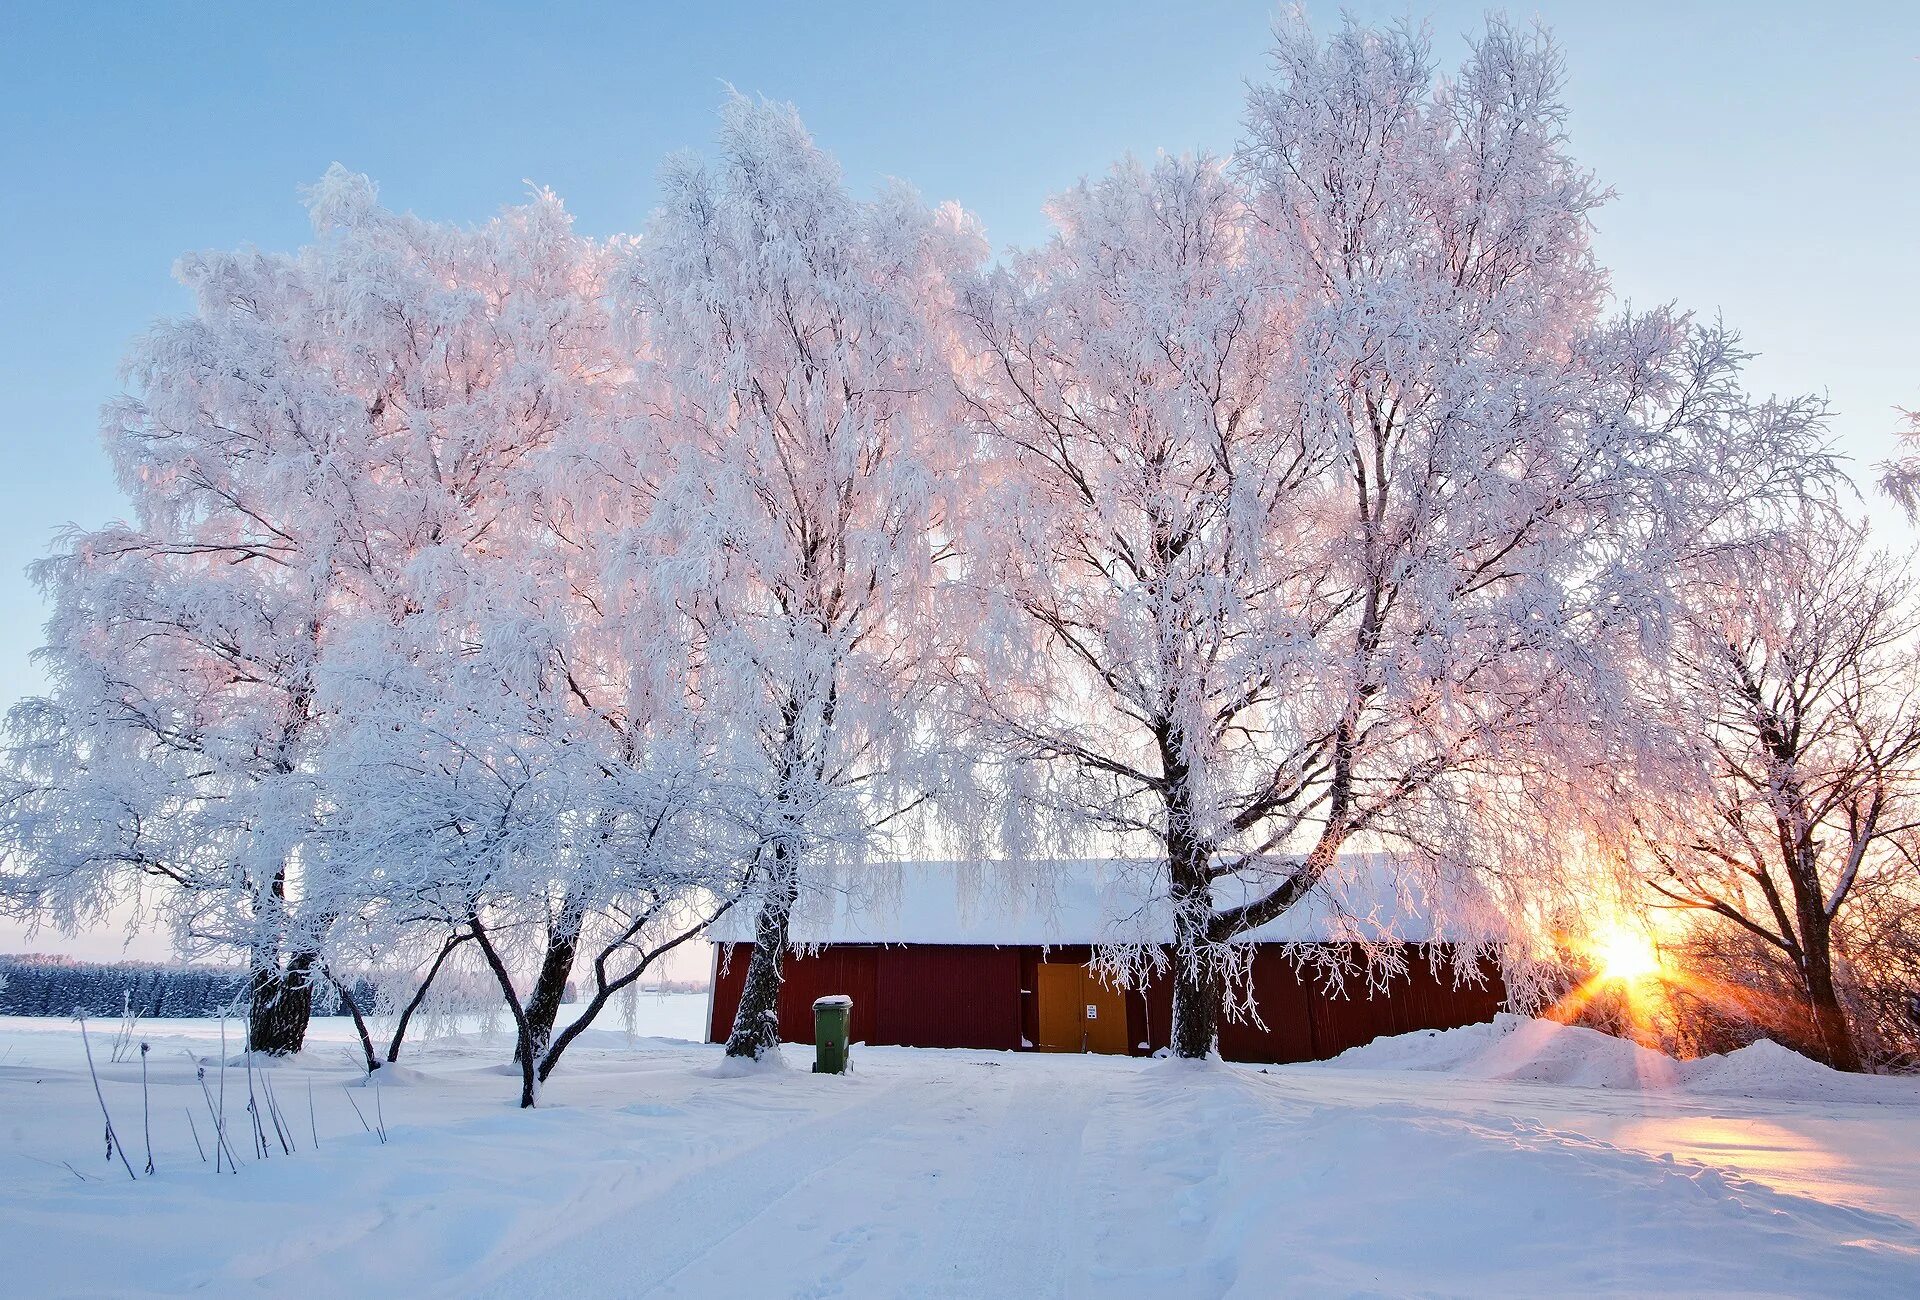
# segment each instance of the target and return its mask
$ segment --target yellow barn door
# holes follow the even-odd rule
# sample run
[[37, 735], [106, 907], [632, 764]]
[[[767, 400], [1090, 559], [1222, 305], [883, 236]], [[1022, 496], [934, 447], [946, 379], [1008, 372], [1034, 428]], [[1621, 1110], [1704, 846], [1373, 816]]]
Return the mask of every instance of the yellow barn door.
[[1110, 987], [1089, 969], [1084, 974], [1083, 995], [1086, 1036], [1085, 1051], [1103, 1054], [1126, 1054], [1128, 1050], [1127, 1020], [1124, 996], [1120, 990]]
[[1037, 966], [1036, 996], [1038, 1028], [1037, 1048], [1042, 1051], [1079, 1052], [1084, 1050], [1084, 1008], [1080, 1005], [1084, 967], [1059, 963], [1043, 963]]
[[1036, 996], [1039, 1051], [1124, 1054], [1128, 1051], [1125, 1002], [1121, 992], [1103, 983], [1085, 964], [1043, 963], [1037, 967]]

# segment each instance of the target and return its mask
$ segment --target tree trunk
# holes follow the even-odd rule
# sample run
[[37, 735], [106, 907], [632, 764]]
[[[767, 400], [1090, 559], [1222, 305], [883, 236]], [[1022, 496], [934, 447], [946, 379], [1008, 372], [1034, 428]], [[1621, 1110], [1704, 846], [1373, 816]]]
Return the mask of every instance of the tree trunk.
[[1207, 1059], [1217, 1055], [1218, 1024], [1223, 997], [1223, 973], [1213, 941], [1215, 920], [1210, 857], [1197, 832], [1193, 793], [1194, 777], [1177, 730], [1168, 722], [1154, 727], [1165, 781], [1167, 876], [1174, 923], [1173, 1006], [1170, 1046], [1174, 1056], [1187, 1059]]
[[469, 931], [494, 974], [515, 1021], [517, 1042], [521, 1050], [516, 1054], [522, 1076], [521, 1108], [536, 1107], [538, 1090], [533, 1053], [526, 1050], [529, 1042], [529, 1028], [524, 1008], [514, 989], [510, 974], [476, 913], [469, 918]]
[[773, 848], [773, 877], [756, 922], [756, 937], [740, 1001], [726, 1047], [728, 1057], [761, 1059], [778, 1045], [778, 1006], [791, 911], [797, 896], [797, 882], [791, 860], [782, 844]]
[[311, 980], [318, 956], [311, 952], [294, 953], [283, 972], [277, 962], [257, 965], [252, 976], [249, 1015], [249, 1046], [253, 1051], [273, 1056], [292, 1055], [302, 1049], [311, 1013], [312, 999]]
[[544, 1083], [571, 1042], [589, 1027], [615, 994], [637, 982], [653, 962], [705, 932], [734, 906], [736, 898], [727, 900], [703, 921], [685, 928], [680, 934], [649, 950], [642, 949], [640, 957], [626, 973], [610, 981], [607, 977], [607, 964], [617, 950], [642, 932], [654, 912], [643, 912], [634, 919], [627, 930], [602, 949], [593, 964], [595, 990], [578, 1016], [554, 1038], [539, 1060], [537, 1075], [540, 1082]]
[[[584, 920], [584, 908], [580, 902], [570, 895], [563, 899], [561, 910], [550, 930], [544, 958], [526, 1008], [534, 1060], [538, 1062], [550, 1041], [568, 981], [573, 969]], [[520, 1048], [516, 1048], [515, 1064], [519, 1064]]]
[[1223, 973], [1210, 942], [1211, 897], [1204, 871], [1198, 870], [1189, 855], [1185, 861], [1173, 860], [1169, 864], [1174, 917], [1173, 992], [1171, 1050], [1176, 1057], [1204, 1060], [1217, 1054], [1218, 1026], [1222, 1000]]
[[380, 1067], [381, 1063], [378, 1058], [362, 1012], [349, 986], [334, 975], [328, 967], [326, 975], [337, 991], [342, 1005], [351, 1017], [361, 1043], [369, 1076]]
[[456, 948], [471, 936], [456, 933], [445, 942], [428, 971], [399, 1017], [392, 1035], [386, 1057], [389, 1064], [398, 1061], [403, 1041], [412, 1017], [427, 996], [434, 981], [446, 960]]
[[1180, 962], [1174, 974], [1171, 1049], [1175, 1056], [1188, 1059], [1207, 1059], [1217, 1054], [1218, 1025], [1222, 996], [1220, 971], [1210, 963], [1196, 972]]
[[[1775, 816], [1798, 929], [1798, 965], [1806, 997], [1809, 1046], [1818, 1057], [1835, 1070], [1860, 1072], [1862, 1065], [1848, 1018], [1835, 986], [1832, 955], [1832, 920], [1826, 909], [1824, 886], [1819, 871], [1818, 847], [1812, 829], [1814, 823], [1800, 781], [1793, 779], [1781, 783], [1784, 811]], [[1792, 753], [1782, 740], [1776, 744], [1784, 768]]]
[[1864, 1069], [1846, 1012], [1839, 998], [1833, 977], [1830, 937], [1821, 927], [1805, 942], [1803, 961], [1808, 1007], [1811, 1044], [1825, 1064], [1836, 1070], [1859, 1073]]

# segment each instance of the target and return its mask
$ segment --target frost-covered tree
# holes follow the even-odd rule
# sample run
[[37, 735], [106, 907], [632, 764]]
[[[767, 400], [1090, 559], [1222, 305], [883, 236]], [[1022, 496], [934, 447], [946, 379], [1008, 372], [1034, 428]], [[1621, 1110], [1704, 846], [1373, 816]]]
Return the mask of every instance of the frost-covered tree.
[[[737, 855], [705, 836], [712, 785], [697, 750], [671, 751], [687, 738], [664, 734], [656, 717], [647, 731], [625, 731], [625, 746], [600, 744], [592, 731], [615, 723], [576, 707], [556, 656], [521, 652], [540, 643], [521, 629], [495, 627], [479, 635], [492, 638], [520, 663], [512, 668], [494, 660], [495, 647], [468, 629], [452, 634], [466, 644], [387, 672], [376, 698], [381, 711], [351, 729], [356, 766], [339, 770], [334, 790], [353, 801], [343, 819], [341, 855], [351, 862], [367, 940], [378, 946], [424, 925], [432, 934], [459, 934], [484, 960], [513, 1018], [524, 1105], [529, 1107], [568, 1043], [659, 956], [696, 934], [737, 888]], [[574, 1024], [555, 1037], [558, 1002], [535, 1022], [535, 1003], [550, 956], [551, 910], [557, 898], [575, 910], [570, 943], [594, 953], [594, 989]], [[535, 972], [530, 987], [516, 978], [515, 970]]]
[[961, 449], [945, 411], [952, 390], [942, 343], [929, 323], [946, 297], [949, 266], [979, 256], [978, 240], [955, 212], [931, 213], [899, 185], [866, 202], [848, 196], [837, 164], [813, 143], [790, 107], [732, 98], [723, 108], [717, 160], [675, 157], [663, 172], [664, 199], [633, 262], [629, 299], [651, 335], [649, 361], [661, 378], [665, 404], [656, 416], [675, 461], [666, 503], [674, 518], [689, 612], [699, 629], [704, 706], [728, 718], [737, 741], [729, 769], [748, 774], [732, 802], [756, 845], [756, 942], [728, 1053], [758, 1058], [776, 1042], [774, 1019], [790, 913], [819, 870], [869, 852], [874, 835], [930, 789], [921, 714], [943, 652], [933, 593], [948, 539], [947, 510]]
[[[1271, 665], [1277, 637], [1297, 618], [1300, 642], [1312, 645], [1314, 611], [1289, 606], [1318, 581], [1321, 556], [1299, 546], [1298, 504], [1333, 465], [1333, 448], [1308, 441], [1281, 382], [1288, 309], [1253, 249], [1258, 231], [1242, 193], [1214, 159], [1162, 159], [1151, 168], [1130, 162], [1055, 199], [1050, 210], [1060, 232], [1051, 244], [982, 280], [961, 306], [978, 350], [966, 387], [991, 451], [968, 533], [971, 587], [981, 597], [982, 654], [961, 664], [965, 702], [982, 735], [1002, 757], [1034, 766], [1009, 778], [1029, 798], [1123, 838], [1149, 837], [1164, 856], [1181, 946], [1199, 956], [1206, 947], [1206, 893], [1234, 816], [1255, 827], [1274, 797], [1259, 715], [1286, 702]], [[1181, 1023], [1187, 1036], [1213, 1034], [1183, 998]]]
[[1919, 627], [1906, 558], [1871, 551], [1864, 530], [1824, 517], [1757, 546], [1724, 552], [1697, 568], [1677, 625], [1671, 658], [1643, 678], [1647, 716], [1661, 734], [1645, 749], [1677, 760], [1650, 764], [1620, 797], [1632, 811], [1630, 849], [1648, 859], [1646, 884], [1656, 900], [1706, 922], [1703, 932], [1761, 944], [1750, 985], [1757, 987], [1765, 965], [1784, 972], [1786, 997], [1757, 1011], [1761, 1026], [1843, 1070], [1863, 1067], [1842, 962], [1877, 963], [1876, 896], [1911, 890], [1911, 840], [1920, 821], [1920, 710], [1915, 703]]
[[1898, 435], [1904, 453], [1878, 465], [1881, 476], [1877, 486], [1891, 497], [1912, 517], [1920, 512], [1920, 411], [1902, 411], [1903, 426]]
[[1559, 60], [1548, 42], [1493, 21], [1454, 80], [1439, 81], [1423, 34], [1346, 25], [1323, 43], [1297, 22], [1279, 30], [1276, 82], [1252, 92], [1244, 149], [1231, 175], [1206, 159], [1127, 167], [1056, 202], [1056, 239], [986, 282], [967, 303], [976, 355], [967, 386], [991, 453], [979, 586], [1002, 627], [1027, 626], [1033, 658], [974, 680], [973, 707], [1008, 756], [1028, 759], [1040, 803], [1157, 851], [1174, 915], [1175, 1053], [1208, 1055], [1246, 935], [1305, 899], [1354, 844], [1396, 848], [1402, 889], [1432, 905], [1473, 892], [1430, 888], [1437, 874], [1487, 865], [1540, 874], [1550, 863], [1496, 859], [1503, 816], [1546, 795], [1534, 778], [1600, 761], [1623, 682], [1611, 649], [1659, 619], [1661, 566], [1702, 542], [1731, 498], [1793, 493], [1798, 472], [1816, 461], [1817, 408], [1746, 404], [1731, 338], [1663, 314], [1606, 320], [1606, 281], [1588, 249], [1588, 216], [1602, 196], [1564, 149]]
[[[693, 938], [741, 898], [753, 859], [751, 827], [732, 814], [738, 748], [726, 693], [709, 693], [700, 626], [686, 611], [673, 549], [674, 530], [661, 501], [662, 480], [675, 466], [662, 440], [673, 428], [649, 416], [659, 408], [659, 375], [645, 366], [626, 369], [611, 419], [582, 423], [550, 455], [523, 568], [537, 588], [521, 604], [540, 613], [540, 628], [523, 639], [542, 649], [547, 667], [542, 688], [567, 704], [562, 765], [554, 777], [579, 795], [569, 807], [572, 873], [559, 895], [558, 918], [571, 924], [571, 951], [591, 956], [591, 980], [583, 1007], [564, 1030], [554, 1032], [564, 981], [551, 939], [527, 1006], [539, 1080], [545, 1080], [570, 1042], [660, 957]], [[627, 355], [646, 352], [645, 321], [630, 321], [620, 344]]]
[[[346, 658], [338, 688], [352, 718], [335, 743], [330, 792], [341, 808], [339, 855], [353, 895], [365, 900], [365, 941], [380, 946], [419, 927], [480, 953], [514, 1019], [523, 1105], [530, 1105], [568, 1044], [657, 958], [693, 937], [740, 892], [746, 854], [723, 809], [727, 769], [694, 689], [691, 626], [657, 576], [663, 563], [650, 522], [649, 467], [631, 437], [649, 428], [579, 409], [515, 520], [496, 529], [497, 549], [467, 554], [443, 572], [440, 599], [395, 627], [369, 626], [380, 643]], [[572, 1024], [555, 1036], [564, 985], [582, 951], [593, 954], [593, 991]]]
[[55, 690], [15, 711], [9, 736], [16, 786], [7, 802], [8, 892], [37, 913], [68, 924], [105, 913], [145, 882], [188, 949], [239, 949], [255, 974], [251, 1039], [263, 1051], [297, 1051], [332, 928], [356, 904], [330, 876], [330, 807], [323, 771], [338, 714], [322, 696], [323, 667], [361, 622], [395, 625], [422, 611], [448, 556], [486, 547], [520, 462], [558, 430], [554, 375], [567, 369], [574, 322], [590, 299], [564, 212], [550, 194], [472, 231], [381, 209], [370, 183], [336, 166], [309, 195], [316, 240], [295, 254], [219, 253], [184, 258], [178, 273], [197, 298], [194, 316], [160, 325], [138, 344], [126, 366], [134, 394], [110, 408], [105, 434], [134, 522], [73, 536], [37, 570], [54, 606], [43, 657]]

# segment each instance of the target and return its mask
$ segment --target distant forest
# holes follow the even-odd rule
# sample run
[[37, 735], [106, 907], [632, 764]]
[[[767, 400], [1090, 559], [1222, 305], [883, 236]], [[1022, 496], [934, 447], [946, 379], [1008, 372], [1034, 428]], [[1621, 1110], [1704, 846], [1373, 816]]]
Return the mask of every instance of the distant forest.
[[[47, 1017], [118, 1017], [129, 1013], [142, 1018], [189, 1018], [247, 1014], [247, 975], [244, 969], [140, 962], [87, 963], [53, 954], [0, 955], [0, 1015]], [[478, 1010], [498, 1001], [499, 993], [488, 980], [464, 971], [442, 979], [443, 992], [452, 1001]], [[384, 1013], [394, 1009], [374, 979], [363, 973], [350, 980], [354, 999], [364, 1014]], [[313, 1015], [346, 1015], [338, 990], [324, 983], [314, 989]], [[708, 981], [662, 979], [637, 991], [650, 994], [706, 992]], [[561, 1003], [575, 1004], [580, 993], [574, 981], [566, 982]]]
[[[84, 963], [40, 956], [0, 957], [0, 1015], [118, 1017], [129, 1013], [144, 1018], [219, 1017], [223, 1012], [244, 1015], [247, 1002], [247, 974], [241, 969], [141, 963]], [[315, 990], [314, 1015], [338, 1014], [341, 1010], [338, 991], [324, 985]], [[355, 980], [355, 995], [371, 1007], [374, 990], [364, 980]]]

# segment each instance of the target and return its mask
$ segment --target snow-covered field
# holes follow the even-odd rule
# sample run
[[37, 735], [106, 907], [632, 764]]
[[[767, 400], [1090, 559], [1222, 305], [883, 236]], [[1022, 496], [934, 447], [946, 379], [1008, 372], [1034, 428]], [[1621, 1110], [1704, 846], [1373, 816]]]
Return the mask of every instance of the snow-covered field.
[[[1920, 1294], [1920, 1080], [1846, 1079], [1767, 1047], [1688, 1066], [1586, 1032], [1510, 1019], [1488, 1027], [1383, 1041], [1324, 1066], [1242, 1067], [992, 1053], [856, 1049], [856, 1073], [815, 1078], [801, 1068], [728, 1074], [716, 1048], [610, 1030], [578, 1045], [534, 1113], [514, 1109], [503, 1038], [474, 1034], [422, 1044], [375, 1090], [351, 1088], [369, 1122], [382, 1115], [391, 1140], [366, 1133], [348, 1101], [348, 1087], [359, 1080], [340, 1022], [321, 1022], [303, 1059], [271, 1071], [299, 1150], [213, 1174], [196, 1154], [187, 1111], [211, 1140], [187, 1051], [207, 1055], [217, 1029], [201, 1022], [151, 1022], [154, 1178], [134, 1182], [103, 1158], [100, 1117], [74, 1028], [52, 1021], [0, 1020], [0, 1294], [1271, 1296], [1277, 1294], [1624, 1293]], [[116, 1125], [144, 1163], [138, 1062], [104, 1063], [109, 1026], [96, 1026], [94, 1047]], [[697, 1035], [704, 1000], [685, 996], [642, 1000], [643, 1033]], [[230, 1116], [245, 1101], [245, 1073], [225, 1077]]]

